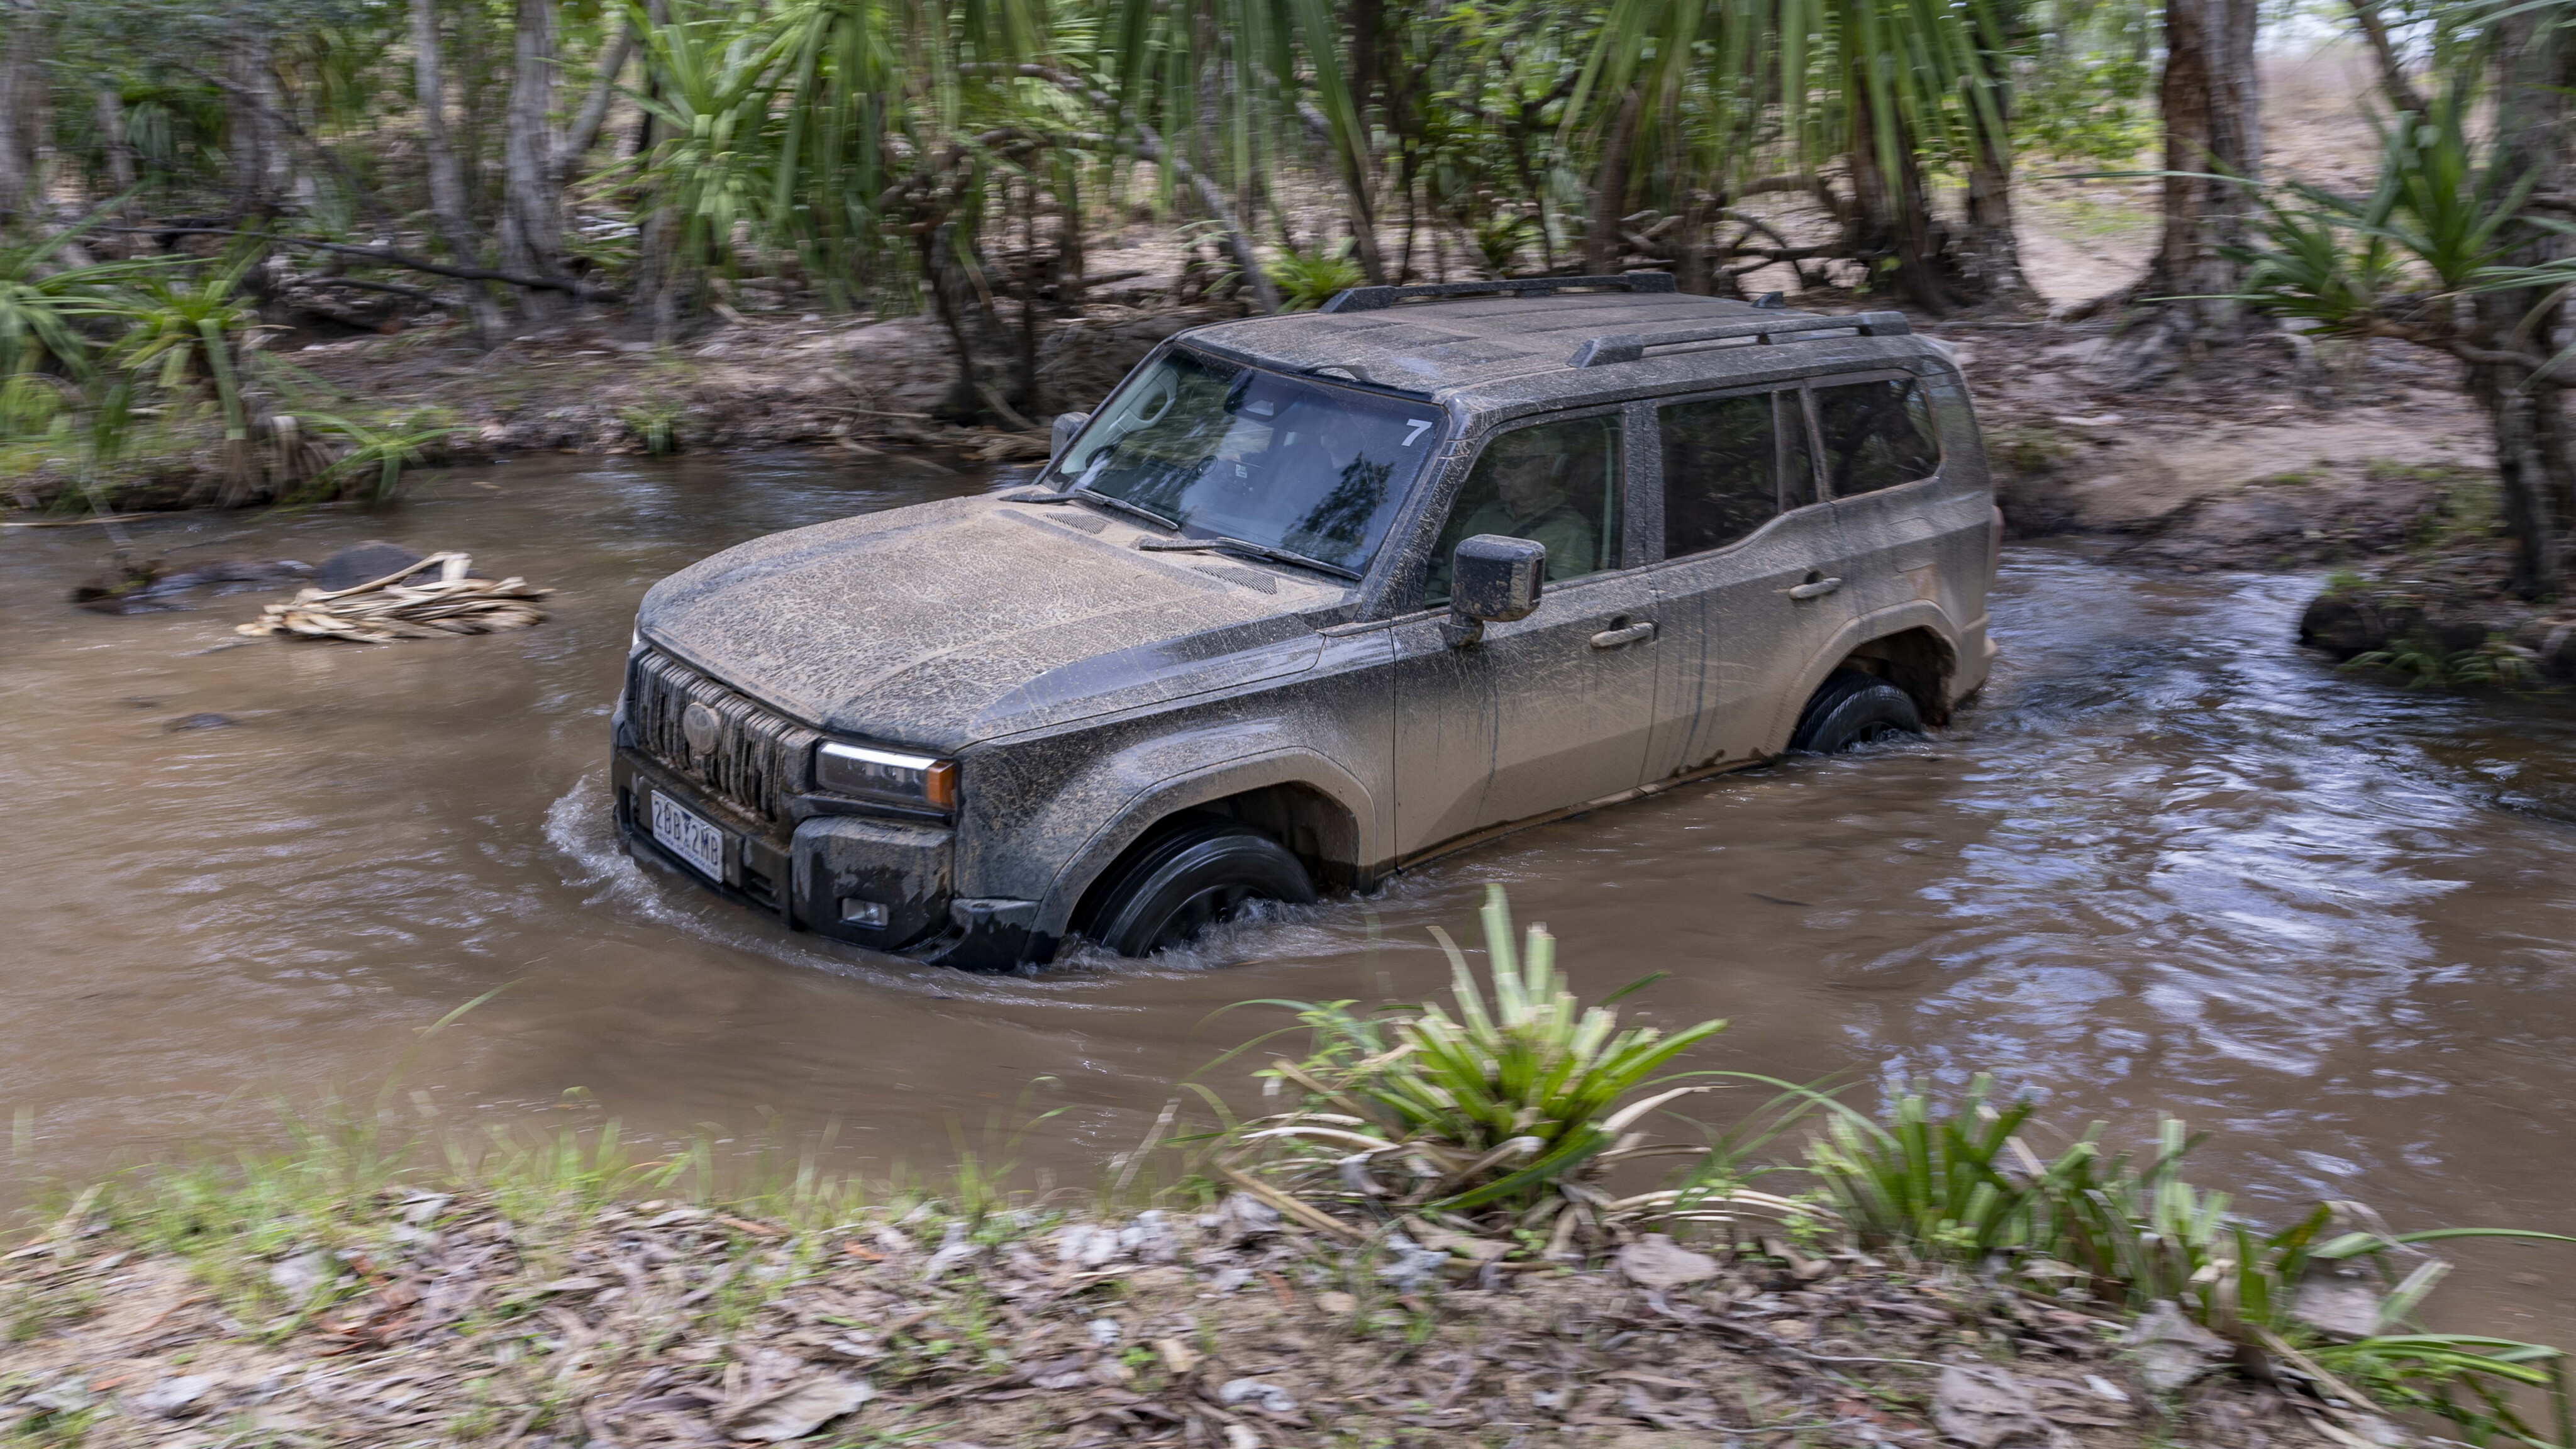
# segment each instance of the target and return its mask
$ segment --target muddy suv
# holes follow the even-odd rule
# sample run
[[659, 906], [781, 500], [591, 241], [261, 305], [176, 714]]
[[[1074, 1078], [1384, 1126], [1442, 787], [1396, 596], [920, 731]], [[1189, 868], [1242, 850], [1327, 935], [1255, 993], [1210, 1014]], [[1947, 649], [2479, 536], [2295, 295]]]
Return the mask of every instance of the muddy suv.
[[1940, 723], [1988, 674], [1987, 603], [2000, 525], [1966, 389], [1954, 365], [1894, 312], [1828, 316], [1672, 293], [1669, 276], [1347, 290], [1317, 313], [1229, 321], [1178, 334], [1145, 359], [1096, 413], [1057, 419], [1055, 455], [1033, 486], [849, 518], [753, 540], [672, 575], [646, 596], [614, 726], [614, 812], [628, 842], [797, 929], [967, 966], [1044, 963], [1070, 935], [1143, 955], [1259, 899], [1307, 902], [1510, 830], [1777, 757]]

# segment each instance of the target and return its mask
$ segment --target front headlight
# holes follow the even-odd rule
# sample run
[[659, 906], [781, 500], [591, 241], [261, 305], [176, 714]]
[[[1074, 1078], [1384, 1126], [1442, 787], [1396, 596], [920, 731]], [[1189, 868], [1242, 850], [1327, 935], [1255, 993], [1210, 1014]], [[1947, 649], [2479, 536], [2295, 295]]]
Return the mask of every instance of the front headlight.
[[945, 811], [953, 810], [957, 797], [957, 767], [953, 761], [825, 741], [816, 747], [815, 774], [819, 788], [836, 794]]

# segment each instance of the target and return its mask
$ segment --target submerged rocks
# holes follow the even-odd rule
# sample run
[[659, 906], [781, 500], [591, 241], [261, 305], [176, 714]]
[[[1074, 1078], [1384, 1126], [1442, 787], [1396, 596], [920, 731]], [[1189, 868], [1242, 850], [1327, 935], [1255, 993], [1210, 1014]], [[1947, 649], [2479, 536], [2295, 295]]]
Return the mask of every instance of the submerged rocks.
[[313, 568], [298, 561], [243, 558], [218, 558], [174, 564], [161, 559], [135, 561], [119, 557], [79, 582], [72, 590], [70, 600], [82, 609], [113, 614], [132, 614], [186, 607], [185, 595], [205, 588], [221, 595], [249, 587], [299, 581], [313, 576]]
[[326, 592], [335, 592], [389, 577], [424, 562], [427, 556], [403, 546], [380, 540], [367, 540], [336, 552], [324, 560], [314, 577], [315, 586]]

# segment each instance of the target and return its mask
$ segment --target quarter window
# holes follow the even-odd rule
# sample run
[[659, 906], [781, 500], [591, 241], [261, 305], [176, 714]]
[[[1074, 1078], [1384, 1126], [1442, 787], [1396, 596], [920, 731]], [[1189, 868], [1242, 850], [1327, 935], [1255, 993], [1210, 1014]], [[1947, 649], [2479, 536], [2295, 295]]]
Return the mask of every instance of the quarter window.
[[1773, 394], [1759, 394], [1670, 405], [1658, 411], [1664, 493], [1664, 555], [1671, 559], [1725, 547], [1756, 531], [1781, 511], [1779, 431], [1775, 423]]
[[1827, 473], [1836, 497], [1846, 497], [1888, 488], [1930, 476], [1938, 466], [1939, 453], [1928, 404], [1920, 386], [1909, 377], [1815, 387], [1816, 414]]
[[1447, 603], [1452, 556], [1459, 541], [1482, 533], [1536, 540], [1547, 548], [1547, 580], [1560, 583], [1617, 566], [1621, 544], [1620, 509], [1622, 470], [1621, 432], [1617, 415], [1603, 415], [1523, 428], [1501, 434], [1488, 443], [1454, 501], [1429, 565], [1424, 602], [1429, 607]]

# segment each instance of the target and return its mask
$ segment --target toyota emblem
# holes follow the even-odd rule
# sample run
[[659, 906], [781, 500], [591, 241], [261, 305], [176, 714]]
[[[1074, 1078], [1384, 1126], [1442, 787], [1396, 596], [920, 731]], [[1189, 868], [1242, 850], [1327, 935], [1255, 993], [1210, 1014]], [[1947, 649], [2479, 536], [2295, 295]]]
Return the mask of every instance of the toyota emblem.
[[693, 754], [703, 755], [712, 751], [717, 741], [719, 730], [719, 721], [715, 712], [702, 702], [692, 702], [687, 707], [681, 720], [682, 733]]

